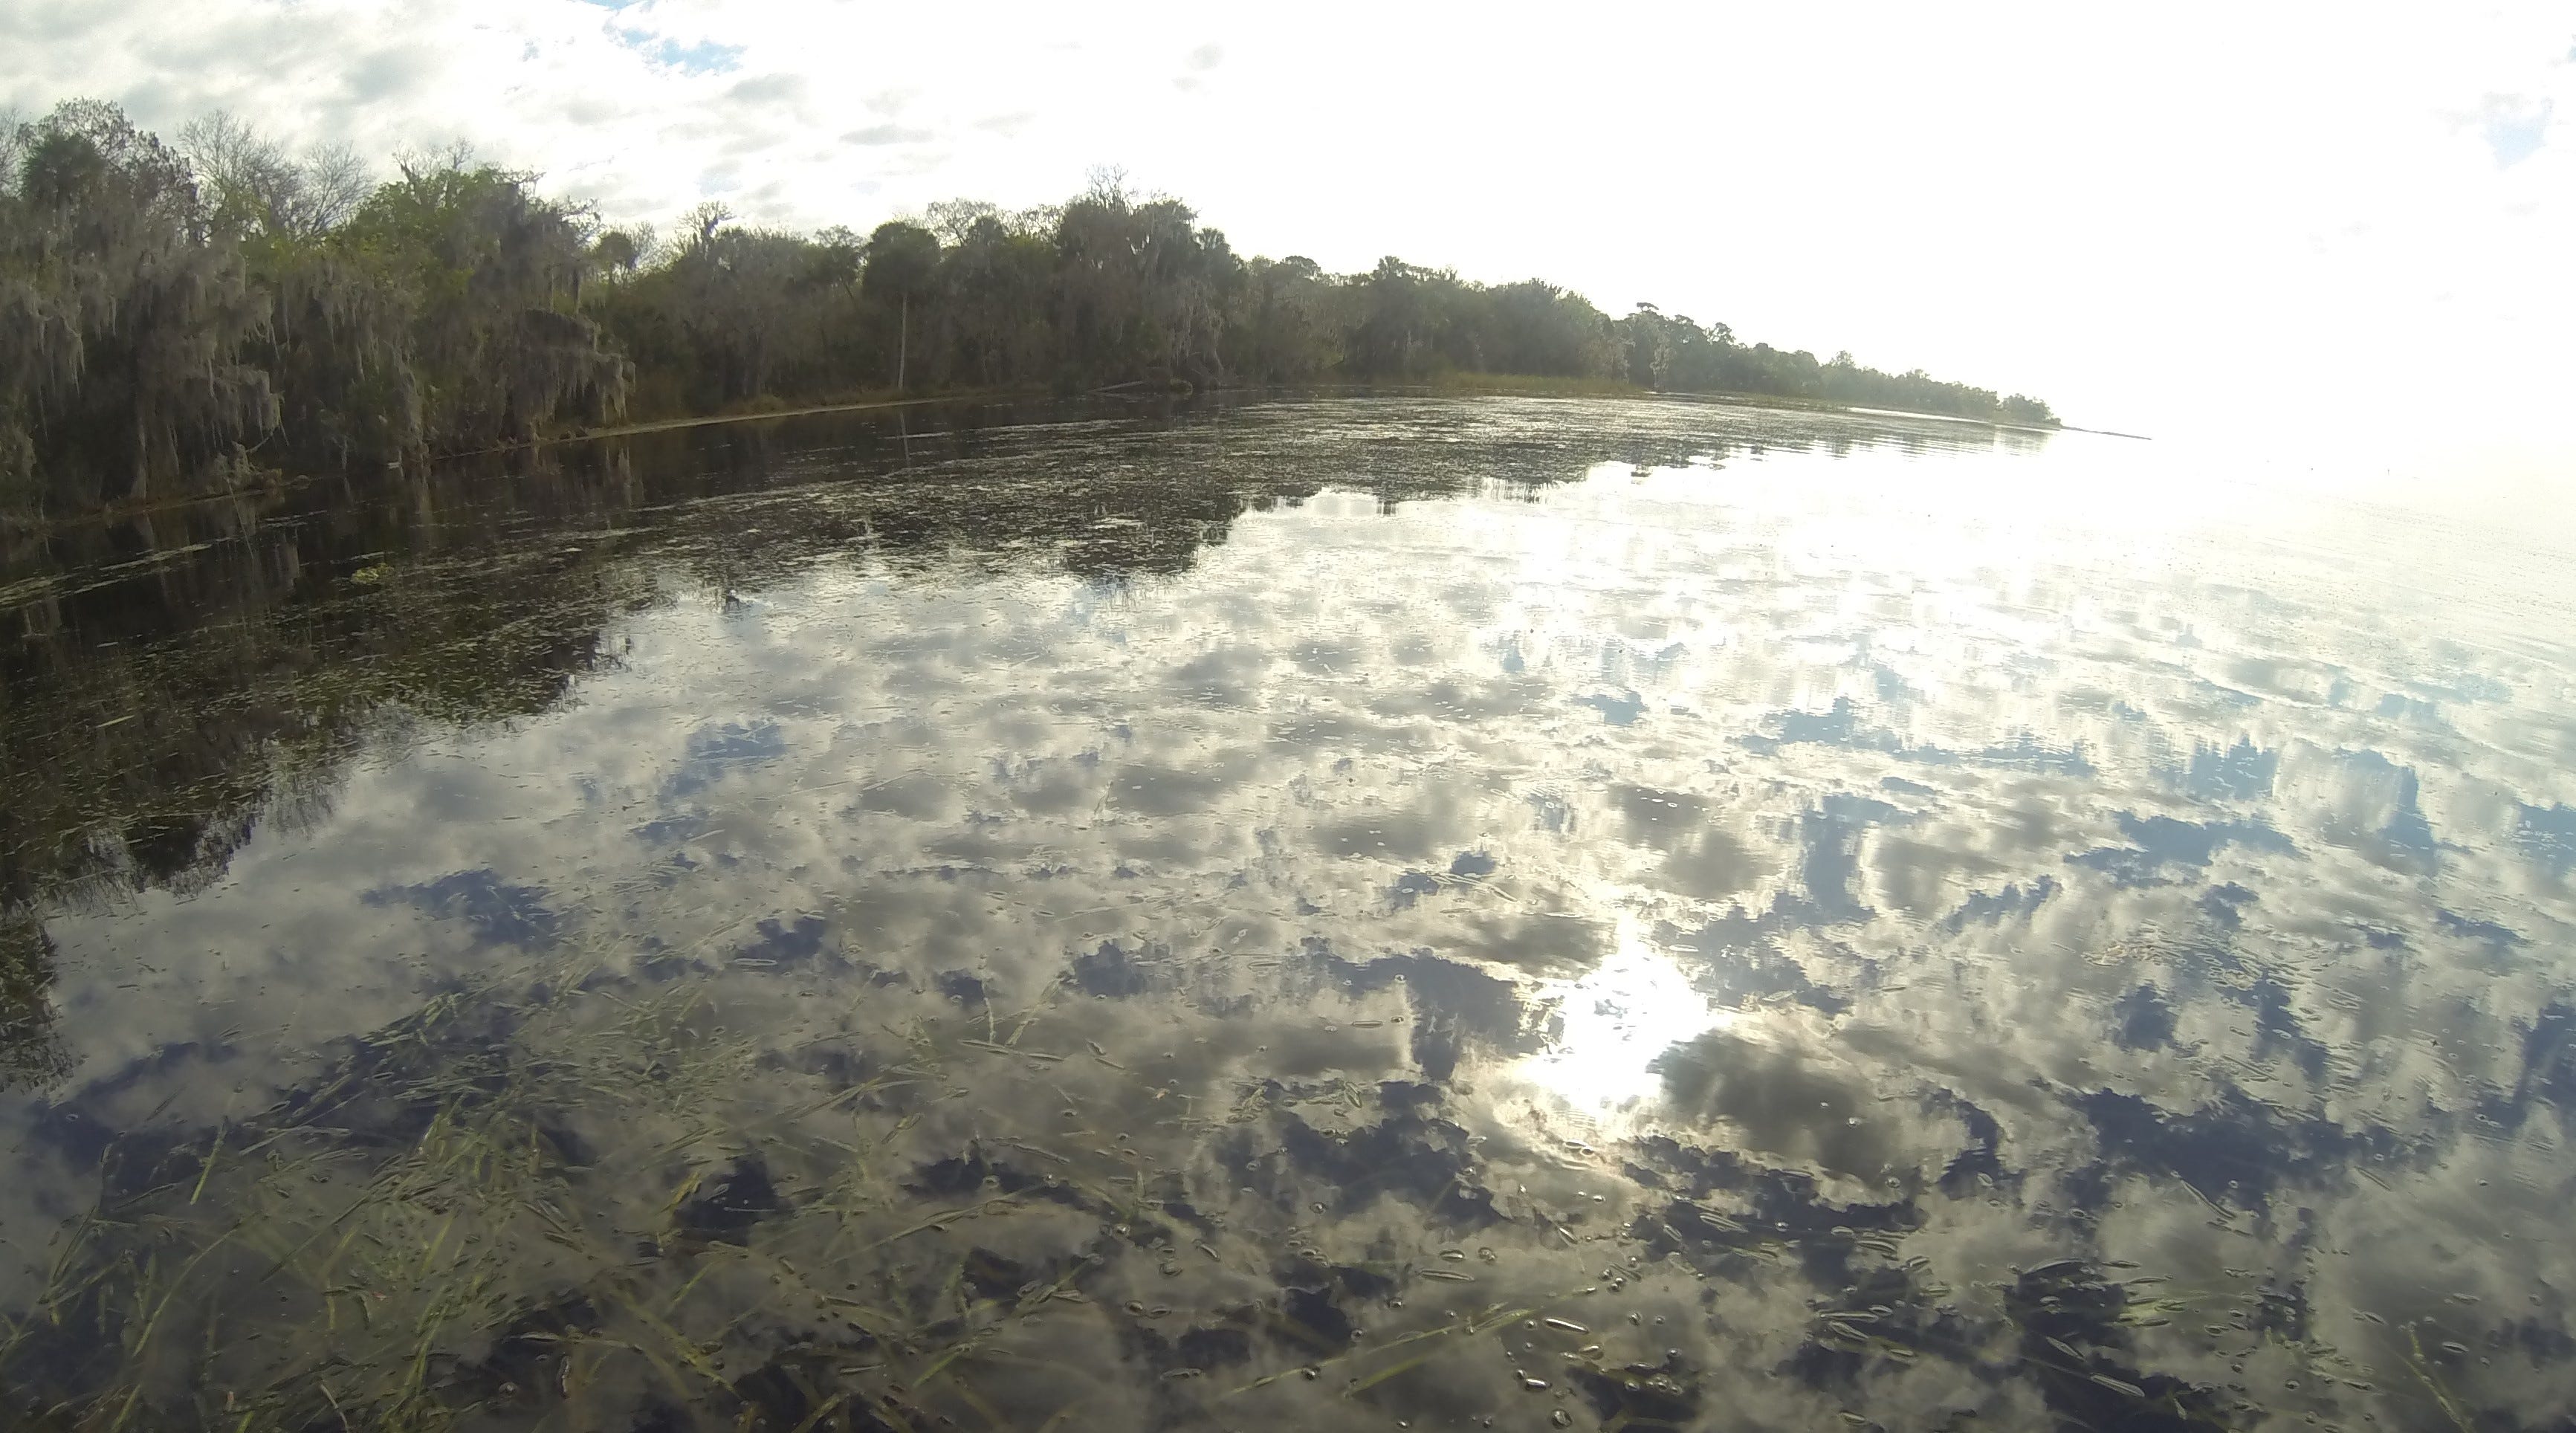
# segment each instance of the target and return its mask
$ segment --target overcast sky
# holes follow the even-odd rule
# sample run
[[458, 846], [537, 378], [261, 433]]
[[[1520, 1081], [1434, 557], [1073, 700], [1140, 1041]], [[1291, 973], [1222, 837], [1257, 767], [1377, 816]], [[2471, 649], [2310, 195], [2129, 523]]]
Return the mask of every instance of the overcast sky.
[[2366, 427], [2389, 446], [2570, 448], [2555, 432], [2576, 386], [2576, 9], [2563, 4], [2163, 5], [2128, 11], [2070, 5], [1286, 6], [857, 5], [815, 0], [505, 0], [0, 0], [0, 102], [34, 112], [69, 94], [112, 98], [157, 129], [222, 106], [292, 141], [345, 139], [373, 156], [459, 137], [620, 219], [668, 219], [707, 196], [758, 222], [860, 227], [961, 194], [1016, 206], [1063, 198], [1103, 163], [1191, 202], [1244, 253], [1301, 253], [1346, 270], [1388, 253], [1495, 281], [1542, 275], [1619, 314], [1641, 299], [1775, 343], [2042, 394], [2073, 421], [2177, 435], [2280, 413], [2296, 429]]

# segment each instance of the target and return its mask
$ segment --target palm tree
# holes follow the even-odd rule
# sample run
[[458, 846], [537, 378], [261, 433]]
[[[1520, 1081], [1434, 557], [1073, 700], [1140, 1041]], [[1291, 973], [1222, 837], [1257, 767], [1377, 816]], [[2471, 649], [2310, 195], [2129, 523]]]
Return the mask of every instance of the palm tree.
[[861, 284], [863, 292], [873, 298], [895, 300], [899, 310], [898, 364], [895, 387], [900, 390], [906, 386], [909, 300], [916, 294], [928, 292], [940, 258], [940, 246], [936, 237], [921, 227], [900, 221], [891, 221], [878, 227], [869, 238]]

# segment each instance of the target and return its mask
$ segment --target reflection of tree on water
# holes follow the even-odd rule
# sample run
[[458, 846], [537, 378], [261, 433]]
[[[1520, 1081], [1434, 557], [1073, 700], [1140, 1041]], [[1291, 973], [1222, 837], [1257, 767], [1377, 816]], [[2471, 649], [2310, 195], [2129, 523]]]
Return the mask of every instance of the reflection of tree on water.
[[48, 991], [54, 976], [54, 952], [39, 920], [24, 910], [0, 911], [0, 1090], [17, 1085], [41, 1085], [69, 1071], [69, 1058], [54, 1035]]

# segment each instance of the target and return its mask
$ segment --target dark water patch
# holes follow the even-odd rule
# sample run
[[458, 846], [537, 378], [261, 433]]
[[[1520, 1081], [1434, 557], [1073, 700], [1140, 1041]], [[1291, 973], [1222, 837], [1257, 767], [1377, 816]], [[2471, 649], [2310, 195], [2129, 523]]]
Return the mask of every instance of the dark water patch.
[[1627, 840], [1666, 852], [1674, 849], [1708, 820], [1709, 803], [1703, 798], [1686, 793], [1622, 784], [1611, 787], [1610, 794], [1613, 806], [1625, 823]]
[[755, 939], [737, 948], [733, 964], [749, 968], [794, 970], [809, 969], [825, 958], [829, 922], [818, 916], [805, 915], [792, 918], [763, 917], [754, 924]]
[[1749, 915], [1739, 906], [1689, 932], [1660, 927], [1657, 939], [1673, 950], [1690, 952], [1693, 958], [1683, 966], [1693, 983], [1720, 1006], [1736, 1006], [1783, 996], [1828, 1015], [1840, 1014], [1853, 1003], [1847, 996], [1811, 980], [1803, 961], [1780, 950], [1780, 937], [1807, 924], [1807, 912], [1783, 896], [1760, 916]]
[[409, 904], [438, 919], [464, 921], [480, 944], [508, 944], [533, 949], [551, 944], [557, 936], [559, 917], [547, 904], [548, 894], [542, 887], [504, 882], [497, 872], [487, 868], [452, 873], [427, 883], [371, 889], [360, 896], [369, 905]]
[[1613, 693], [1595, 693], [1576, 698], [1578, 705], [1591, 707], [1599, 713], [1603, 721], [1610, 725], [1623, 727], [1636, 723], [1646, 710], [1646, 703], [1633, 689]]
[[1844, 792], [1827, 795], [1819, 808], [1800, 814], [1796, 835], [1803, 850], [1798, 869], [1810, 903], [1823, 921], [1838, 922], [1868, 920], [1876, 911], [1859, 903], [1853, 887], [1859, 872], [1859, 844], [1864, 833], [1871, 827], [1910, 820], [1912, 816], [1885, 803]]
[[2062, 889], [2054, 877], [2043, 875], [2032, 881], [2026, 890], [2020, 883], [2007, 883], [2000, 892], [1974, 891], [1941, 921], [1941, 929], [1952, 935], [1960, 934], [1969, 924], [1999, 924], [2008, 920], [2027, 919]]
[[1400, 990], [1405, 994], [1411, 1022], [1408, 1051], [1425, 1080], [1447, 1081], [1472, 1048], [1479, 1052], [1535, 1053], [1543, 1044], [1524, 994], [1516, 985], [1424, 949], [1355, 962], [1333, 955], [1329, 943], [1310, 938], [1304, 953], [1335, 981], [1361, 993]]
[[2018, 1188], [2022, 1180], [2020, 1172], [2005, 1165], [2002, 1158], [2003, 1134], [2001, 1124], [1990, 1112], [1948, 1090], [1935, 1090], [1926, 1103], [1959, 1119], [1971, 1138], [1969, 1145], [1951, 1158], [1943, 1168], [1935, 1187], [1953, 1200], [1973, 1197], [1998, 1188]]
[[684, 763], [666, 779], [662, 791], [664, 800], [676, 800], [704, 792], [742, 764], [774, 760], [786, 754], [783, 736], [775, 723], [727, 723], [712, 725], [691, 733], [686, 742]]
[[2390, 862], [2419, 867], [2429, 865], [2438, 856], [2438, 844], [2420, 804], [2420, 776], [2411, 766], [2403, 765], [2374, 750], [2338, 751], [2337, 763], [2347, 777], [2350, 801], [2331, 818], [2326, 829], [2337, 839], [2363, 847]]
[[2285, 1113], [2238, 1090], [2229, 1088], [2213, 1100], [2189, 1112], [2172, 1112], [2138, 1096], [2103, 1089], [2074, 1099], [2073, 1104], [2092, 1126], [2109, 1166], [2179, 1179], [2206, 1200], [2222, 1207], [2262, 1208], [2285, 1183], [2311, 1184], [2360, 1149], [2385, 1144], [2382, 1139], [2355, 1136], [2327, 1119]]
[[2309, 1036], [2294, 1007], [2291, 989], [2267, 972], [2256, 977], [2250, 985], [2231, 997], [2252, 1010], [2256, 1019], [2255, 1057], [2260, 1061], [2285, 1052], [2312, 1079], [2322, 1077], [2329, 1052], [2321, 1042]]
[[1476, 882], [1495, 873], [1499, 864], [1483, 851], [1460, 851], [1451, 861], [1445, 873], [1417, 870], [1402, 872], [1388, 889], [1388, 903], [1393, 910], [1413, 909], [1422, 899], [1453, 888], [1472, 888]]
[[2537, 864], [2562, 877], [2576, 869], [2576, 808], [2556, 803], [2547, 808], [2518, 804], [2516, 844]]
[[1979, 764], [2040, 774], [2085, 778], [2095, 775], [2097, 770], [2080, 745], [2056, 747], [2029, 733], [2020, 733], [2008, 741], [1983, 748], [1970, 759]]
[[2497, 922], [2466, 917], [2446, 909], [2435, 911], [2434, 927], [2439, 933], [2484, 944], [2499, 952], [2526, 945], [2528, 941], [2519, 933]]
[[1335, 1300], [1333, 1287], [1325, 1285], [1287, 1287], [1283, 1290], [1280, 1303], [1282, 1315], [1291, 1322], [1293, 1333], [1320, 1351], [1331, 1352], [1350, 1347], [1356, 1333], [1356, 1324]]
[[1163, 950], [1132, 952], [1119, 941], [1108, 941], [1089, 952], [1076, 957], [1068, 969], [1068, 978], [1075, 988], [1095, 997], [1122, 998], [1139, 996], [1155, 986], [1154, 968], [1169, 964], [1171, 953]]
[[1611, 788], [1612, 805], [1625, 825], [1626, 839], [1640, 847], [1664, 853], [1655, 873], [1658, 884], [1674, 893], [1704, 900], [1722, 899], [1748, 889], [1767, 869], [1736, 835], [1710, 826], [1711, 808], [1707, 799], [1686, 793], [1623, 784]]
[[2066, 858], [2069, 863], [2100, 871], [2120, 886], [2134, 888], [2169, 883], [2171, 867], [2207, 868], [2221, 850], [2232, 845], [2254, 850], [2287, 853], [2295, 850], [2286, 838], [2260, 823], [2194, 823], [2163, 816], [2141, 817], [2123, 810], [2114, 819], [2128, 847], [2102, 847]]
[[2021, 1331], [2019, 1352], [2035, 1376], [2051, 1410], [2059, 1417], [2090, 1427], [2181, 1432], [2228, 1426], [2229, 1403], [2215, 1390], [2166, 1373], [2147, 1372], [2135, 1363], [2134, 1337], [2123, 1322], [2129, 1302], [2126, 1288], [2101, 1269], [2079, 1260], [2063, 1260], [2022, 1274], [2006, 1293], [2006, 1307]]
[[2176, 1017], [2173, 1006], [2162, 991], [2152, 984], [2141, 984], [2122, 996], [2112, 1007], [2114, 1043], [2124, 1049], [2135, 1051], [2153, 1050], [2171, 1045], [2176, 1029]]
[[1400, 875], [1388, 889], [1388, 903], [1393, 909], [1404, 910], [1413, 908], [1423, 896], [1435, 894], [1444, 887], [1439, 877], [1420, 871], [1409, 871]]
[[[1320, 1130], [1293, 1113], [1279, 1116], [1279, 1153], [1299, 1173], [1322, 1182], [1331, 1192], [1326, 1209], [1352, 1210], [1369, 1207], [1382, 1197], [1404, 1198], [1420, 1206], [1435, 1228], [1468, 1231], [1495, 1220], [1492, 1195], [1471, 1179], [1476, 1167], [1465, 1128], [1436, 1115], [1444, 1095], [1433, 1085], [1397, 1081], [1382, 1083], [1375, 1093], [1384, 1118], [1341, 1134]], [[1285, 1090], [1267, 1090], [1274, 1099]]]
[[2178, 774], [2178, 785], [2185, 793], [2206, 801], [2256, 802], [2272, 794], [2279, 767], [2279, 751], [2257, 748], [2249, 738], [2241, 736], [2225, 748], [2196, 742], [2187, 766]]
[[1614, 930], [1610, 923], [1572, 913], [1538, 913], [1491, 915], [1479, 912], [1463, 916], [1449, 953], [1494, 963], [1534, 975], [1564, 975], [1590, 967], [1607, 955], [1613, 944]]
[[1740, 744], [1762, 755], [1774, 755], [1783, 747], [1804, 744], [1820, 744], [1860, 750], [1900, 753], [1906, 750], [1905, 744], [1890, 730], [1860, 725], [1860, 707], [1849, 698], [1837, 698], [1825, 712], [1784, 711], [1770, 718], [1771, 733], [1738, 737]]
[[2244, 908], [2258, 903], [2260, 898], [2256, 892], [2242, 885], [2232, 882], [2212, 887], [2204, 892], [2197, 903], [2200, 912], [2215, 931], [2234, 932], [2244, 928]]
[[1665, 1106], [1676, 1121], [1696, 1126], [1720, 1123], [1741, 1146], [1791, 1163], [1876, 1184], [1887, 1180], [1900, 1158], [1876, 1120], [1875, 1097], [1849, 1070], [1837, 1068], [1796, 1049], [1770, 1046], [1720, 1030], [1661, 1053], [1651, 1067], [1663, 1080]]
[[2576, 1006], [2559, 999], [2551, 1001], [2533, 1020], [2523, 1038], [2520, 1059], [2507, 1108], [2516, 1123], [2526, 1114], [2530, 1101], [2541, 1100], [2557, 1107], [2564, 1121], [2576, 1116]]
[[1711, 1277], [1757, 1282], [1784, 1263], [1820, 1288], [1846, 1288], [1853, 1282], [1856, 1258], [1876, 1258], [1862, 1252], [1862, 1239], [1880, 1243], [1899, 1238], [1921, 1225], [1922, 1215], [1910, 1197], [1888, 1202], [1838, 1202], [1821, 1195], [1817, 1179], [1805, 1172], [1746, 1160], [1729, 1149], [1711, 1150], [1656, 1136], [1627, 1151], [1631, 1174], [1651, 1189], [1671, 1191], [1672, 1197], [1653, 1201], [1630, 1230], [1651, 1256], [1675, 1255]]
[[[2023, 732], [1970, 753], [1953, 752], [1937, 745], [1908, 743], [1891, 728], [1863, 724], [1861, 706], [1851, 698], [1839, 696], [1825, 712], [1784, 711], [1768, 719], [1769, 733], [1738, 737], [1739, 744], [1761, 755], [1775, 755], [1788, 746], [1817, 745], [1887, 754], [1907, 761], [1932, 766], [1952, 766], [1967, 763], [2046, 774], [2087, 777], [2096, 771], [2079, 746], [2053, 746], [2034, 733]], [[1903, 783], [1887, 789], [1928, 793], [1928, 789], [1895, 777], [1884, 780]]]

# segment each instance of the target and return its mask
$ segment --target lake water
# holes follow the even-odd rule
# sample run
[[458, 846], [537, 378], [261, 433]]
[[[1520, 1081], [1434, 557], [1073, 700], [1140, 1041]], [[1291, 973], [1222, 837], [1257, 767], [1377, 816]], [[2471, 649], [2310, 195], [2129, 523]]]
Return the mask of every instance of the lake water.
[[1143, 414], [955, 409], [691, 430], [54, 536], [0, 569], [7, 802], [0, 819], [0, 1420], [39, 1427], [718, 1429], [2561, 1428], [2575, 1426], [2576, 1120], [2576, 568], [2548, 543], [2309, 497], [2110, 438], [1698, 404], [1349, 398]]

